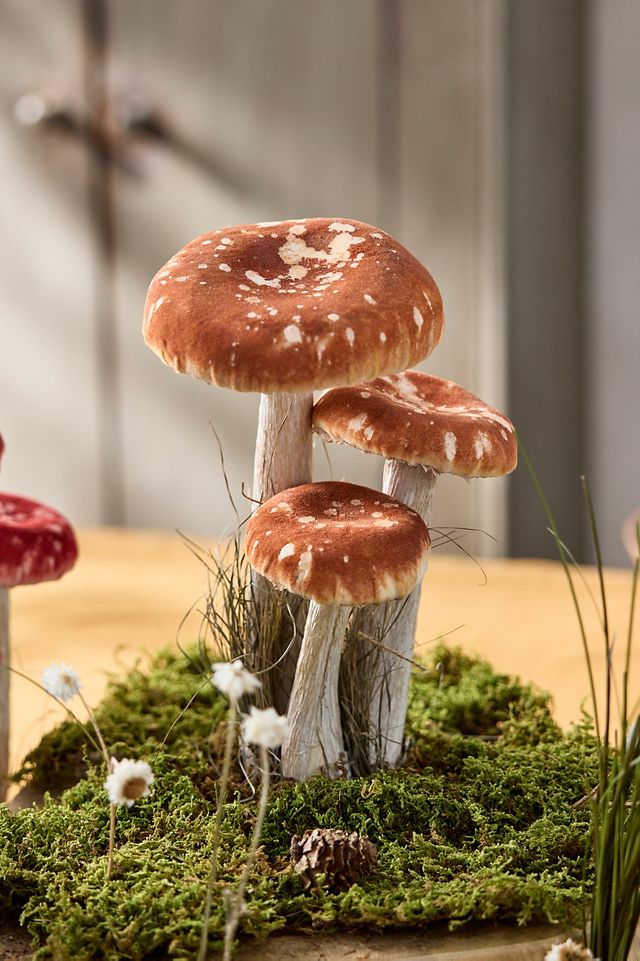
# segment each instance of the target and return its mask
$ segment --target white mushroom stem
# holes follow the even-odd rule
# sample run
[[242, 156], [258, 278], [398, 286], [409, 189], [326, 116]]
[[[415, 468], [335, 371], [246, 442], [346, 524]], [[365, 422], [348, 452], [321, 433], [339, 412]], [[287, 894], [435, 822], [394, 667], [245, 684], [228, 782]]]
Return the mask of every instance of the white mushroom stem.
[[319, 772], [333, 778], [344, 775], [346, 765], [338, 696], [338, 684], [340, 664], [351, 606], [320, 605], [311, 600], [287, 714], [289, 725], [288, 733], [282, 745], [282, 774], [303, 782]]
[[[382, 641], [387, 650], [381, 651], [378, 661], [378, 684], [374, 692], [370, 709], [371, 730], [378, 732], [379, 743], [372, 745], [372, 760], [378, 760], [389, 766], [395, 765], [401, 756], [411, 670], [411, 660], [414, 655], [415, 639], [421, 588], [420, 582], [408, 597], [371, 608], [366, 623], [372, 637], [380, 636], [385, 624], [390, 625]], [[383, 492], [405, 504], [419, 514], [428, 527], [437, 472], [419, 465], [414, 467], [398, 460], [388, 460], [385, 464], [383, 479]]]
[[10, 679], [9, 622], [9, 593], [6, 587], [0, 585], [0, 801], [5, 799], [8, 786], [10, 717], [9, 708]]
[[310, 392], [295, 393], [277, 393], [261, 395], [254, 461], [253, 498], [261, 503], [273, 495], [291, 487], [312, 481], [312, 434], [311, 419], [314, 395]]
[[[275, 494], [291, 487], [312, 482], [312, 422], [313, 392], [261, 394], [254, 462], [253, 497], [256, 502], [254, 508]], [[277, 668], [274, 705], [281, 714], [286, 711], [294, 672], [306, 606], [300, 599], [288, 593], [287, 602], [295, 618], [299, 631], [298, 638]], [[251, 577], [258, 618], [270, 616], [270, 604], [262, 600], [272, 595], [266, 579], [253, 569]], [[275, 652], [277, 659], [291, 642], [291, 621], [286, 617], [282, 640]], [[259, 669], [268, 668], [267, 657], [258, 648], [260, 643], [254, 639], [255, 666]]]

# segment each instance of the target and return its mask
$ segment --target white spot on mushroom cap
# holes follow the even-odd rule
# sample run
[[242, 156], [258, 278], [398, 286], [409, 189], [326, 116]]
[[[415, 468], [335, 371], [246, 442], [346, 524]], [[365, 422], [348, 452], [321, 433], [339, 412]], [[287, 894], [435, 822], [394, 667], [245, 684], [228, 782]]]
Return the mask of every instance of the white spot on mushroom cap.
[[431, 300], [428, 293], [425, 291], [423, 291], [423, 295], [429, 307], [432, 314], [433, 315], [435, 315], [435, 311]]
[[295, 545], [291, 542], [284, 545], [279, 552], [278, 559], [282, 560], [295, 554]]
[[375, 305], [377, 302], [370, 294], [366, 293], [363, 296], [365, 301], [371, 305]]
[[492, 443], [488, 435], [484, 432], [479, 432], [474, 443], [474, 448], [477, 458], [480, 459], [484, 453], [490, 453], [492, 449]]
[[382, 343], [386, 342], [387, 338], [385, 333], [380, 331], [379, 338]]
[[343, 557], [343, 561], [344, 563], [348, 563], [349, 561], [349, 557], [348, 555], [344, 555]]
[[338, 222], [334, 222], [328, 226], [329, 230], [338, 232], [345, 231], [352, 233], [355, 232], [355, 227], [350, 224]]
[[332, 312], [327, 315], [329, 320], [334, 321], [336, 321], [340, 319], [340, 315]]
[[353, 345], [355, 338], [355, 333], [351, 327], [347, 327], [345, 331], [345, 335], [349, 343]]
[[444, 450], [448, 461], [453, 461], [455, 457], [457, 448], [457, 439], [455, 434], [449, 431], [445, 433], [444, 440]]
[[413, 311], [413, 317], [417, 327], [420, 329], [423, 327], [424, 319], [419, 309], [414, 306]]
[[295, 324], [291, 324], [284, 328], [283, 333], [285, 340], [290, 343], [302, 343], [302, 336], [299, 328]]
[[303, 524], [307, 524], [312, 523], [317, 519], [313, 516], [304, 516], [298, 518], [298, 523]]
[[310, 573], [312, 564], [312, 548], [309, 546], [300, 556], [298, 563], [298, 571], [296, 580], [297, 584], [302, 584]]
[[354, 418], [349, 421], [347, 426], [349, 431], [356, 433], [362, 429], [367, 420], [367, 414], [361, 414]]
[[245, 277], [258, 286], [266, 286], [274, 288], [279, 288], [281, 283], [280, 278], [277, 277], [271, 280], [265, 278], [255, 271], [251, 270], [245, 271]]
[[231, 267], [227, 264], [226, 263], [222, 263], [218, 265], [218, 269], [224, 272], [229, 272], [231, 271]]
[[304, 278], [308, 274], [308, 269], [303, 266], [299, 264], [295, 264], [290, 267], [288, 273], [291, 279], [299, 280]]

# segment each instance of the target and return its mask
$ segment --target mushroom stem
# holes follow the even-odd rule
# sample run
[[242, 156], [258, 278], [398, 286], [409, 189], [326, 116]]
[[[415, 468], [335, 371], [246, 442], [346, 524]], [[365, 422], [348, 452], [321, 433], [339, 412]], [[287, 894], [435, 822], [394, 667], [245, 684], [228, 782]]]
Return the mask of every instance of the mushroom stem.
[[261, 395], [254, 461], [253, 498], [261, 503], [272, 495], [294, 486], [312, 482], [312, 438], [311, 417], [314, 395], [310, 392], [295, 393], [277, 393]]
[[[367, 609], [363, 630], [374, 638], [383, 634], [385, 624], [390, 625], [382, 638], [386, 650], [380, 652], [376, 672], [377, 685], [372, 695], [369, 714], [371, 729], [376, 735], [370, 749], [370, 761], [393, 767], [401, 757], [411, 671], [410, 660], [413, 656], [421, 589], [420, 582], [408, 597]], [[385, 464], [383, 479], [383, 492], [405, 504], [419, 514], [428, 527], [437, 472], [419, 465], [413, 466], [397, 460], [388, 460]]]
[[338, 683], [341, 658], [351, 607], [342, 605], [320, 605], [311, 600], [287, 716], [289, 723], [289, 729], [282, 746], [282, 774], [302, 782], [321, 772], [332, 779], [345, 774], [345, 754], [338, 697]]
[[[277, 493], [312, 480], [312, 422], [313, 392], [261, 394], [254, 463], [253, 498], [260, 503]], [[297, 638], [291, 646], [291, 620], [286, 616], [278, 638], [273, 639], [268, 631], [258, 631], [253, 643], [256, 669], [261, 670], [277, 662], [289, 645], [289, 650], [274, 669], [274, 676], [268, 680], [274, 695], [269, 700], [279, 713], [286, 713], [306, 612], [306, 602], [295, 595], [286, 592], [285, 601], [294, 618], [297, 628]], [[272, 615], [271, 601], [272, 591], [267, 582], [258, 572], [251, 570], [253, 594], [257, 607], [256, 617], [261, 620]], [[261, 640], [266, 635], [270, 639], [269, 650], [260, 650]]]
[[10, 680], [9, 619], [9, 593], [6, 587], [0, 585], [0, 801], [4, 800], [8, 789], [10, 716], [9, 707]]

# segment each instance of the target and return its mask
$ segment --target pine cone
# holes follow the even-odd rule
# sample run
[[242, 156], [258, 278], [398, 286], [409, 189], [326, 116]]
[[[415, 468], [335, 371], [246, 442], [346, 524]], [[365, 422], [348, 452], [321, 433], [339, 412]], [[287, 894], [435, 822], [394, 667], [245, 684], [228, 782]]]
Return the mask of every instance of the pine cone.
[[300, 874], [306, 890], [317, 884], [316, 876], [322, 873], [325, 877], [325, 884], [330, 888], [348, 887], [357, 879], [363, 875], [372, 872], [377, 866], [377, 847], [367, 839], [354, 832], [348, 834], [341, 830], [318, 828], [306, 832], [302, 837], [292, 836], [290, 851], [295, 870]]

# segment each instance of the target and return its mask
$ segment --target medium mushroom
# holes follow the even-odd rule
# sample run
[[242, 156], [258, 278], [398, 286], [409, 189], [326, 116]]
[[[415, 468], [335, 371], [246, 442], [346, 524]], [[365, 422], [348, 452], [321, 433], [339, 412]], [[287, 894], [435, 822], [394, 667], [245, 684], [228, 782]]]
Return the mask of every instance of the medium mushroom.
[[247, 529], [248, 558], [253, 567], [278, 586], [311, 600], [288, 710], [289, 732], [282, 746], [282, 774], [302, 781], [320, 772], [335, 778], [347, 770], [337, 691], [340, 665], [349, 615], [355, 606], [381, 603], [410, 594], [424, 572], [430, 543], [429, 532], [418, 514], [397, 501], [372, 489], [341, 482], [326, 482], [299, 486], [272, 497], [253, 514]]
[[[517, 441], [512, 423], [501, 413], [455, 383], [418, 371], [406, 371], [352, 386], [328, 390], [316, 403], [313, 414], [314, 429], [326, 440], [343, 443], [386, 458], [382, 491], [413, 508], [429, 526], [432, 495], [437, 476], [443, 472], [468, 478], [501, 476], [513, 470], [517, 462]], [[387, 764], [396, 764], [401, 752], [409, 683], [420, 594], [419, 585], [400, 610], [398, 604], [391, 609], [367, 612], [367, 633], [380, 632], [383, 620], [391, 625], [383, 638], [385, 646], [401, 656], [386, 652], [381, 656], [382, 670], [381, 683], [373, 698], [370, 715], [383, 739], [377, 747]]]
[[[350, 219], [315, 218], [231, 227], [204, 234], [182, 248], [153, 278], [147, 295], [143, 327], [145, 341], [169, 366], [212, 384], [261, 394], [254, 462], [253, 497], [259, 504], [277, 492], [312, 480], [312, 390], [351, 383], [405, 368], [431, 354], [441, 336], [444, 323], [441, 296], [430, 274], [402, 245], [380, 229]], [[296, 652], [294, 648], [273, 673], [274, 704], [281, 713], [286, 709]], [[258, 669], [276, 660], [291, 642], [290, 620], [286, 617], [280, 637], [264, 652], [260, 630], [252, 642]], [[253, 575], [257, 620], [266, 624], [272, 601], [266, 585]], [[303, 613], [287, 598], [298, 623]]]
[[0, 493], [0, 801], [6, 795], [9, 760], [9, 732], [10, 728], [9, 705], [10, 676], [9, 617], [9, 589], [17, 586], [38, 583], [59, 578], [73, 567], [77, 557], [77, 546], [72, 527], [62, 515], [38, 502], [18, 495]]
[[437, 287], [427, 270], [399, 243], [379, 229], [354, 220], [317, 218], [231, 227], [204, 234], [182, 248], [153, 278], [146, 298], [143, 328], [145, 341], [170, 367], [212, 384], [262, 394], [255, 454], [253, 496], [259, 503], [276, 492], [312, 480], [312, 390], [347, 384], [405, 368], [429, 355], [440, 339], [443, 325], [442, 303]]

